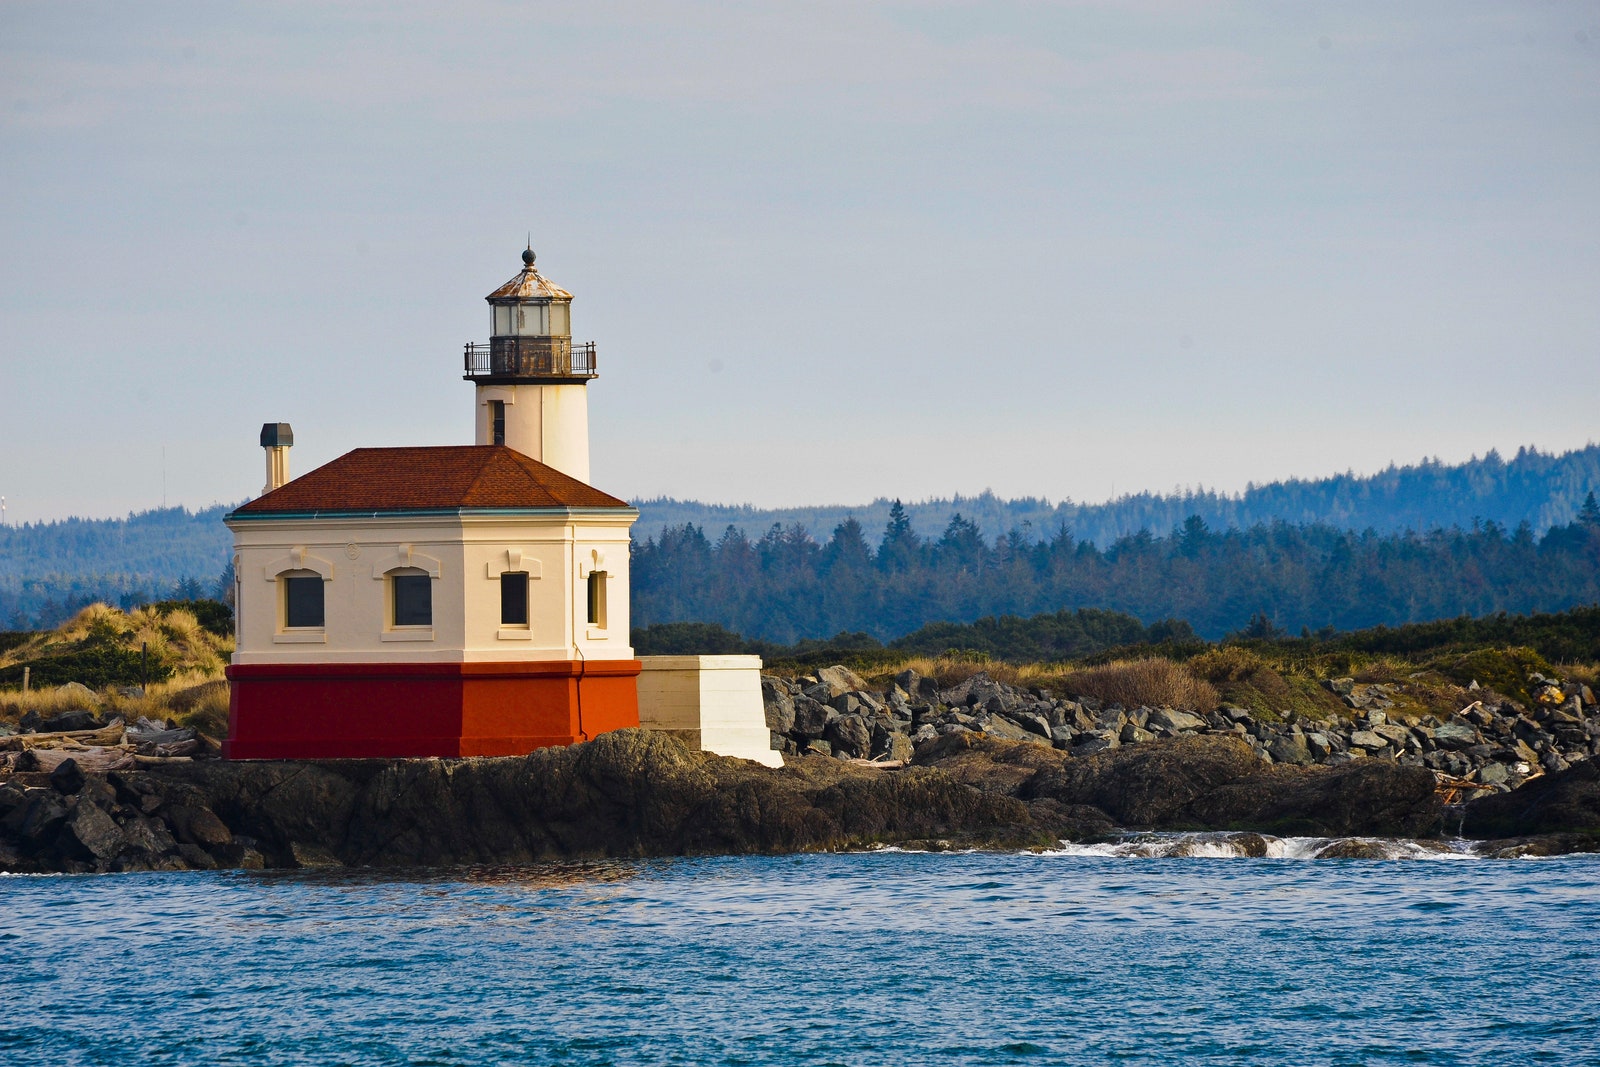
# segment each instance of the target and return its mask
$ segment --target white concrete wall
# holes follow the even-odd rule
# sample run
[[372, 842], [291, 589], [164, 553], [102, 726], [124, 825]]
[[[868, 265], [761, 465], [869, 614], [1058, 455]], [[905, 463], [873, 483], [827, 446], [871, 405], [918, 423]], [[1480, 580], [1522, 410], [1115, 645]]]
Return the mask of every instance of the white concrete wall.
[[[486, 662], [519, 660], [630, 659], [628, 543], [633, 513], [574, 516], [558, 512], [524, 517], [459, 515], [333, 519], [233, 520], [238, 606], [236, 663], [311, 662]], [[424, 570], [432, 577], [433, 626], [418, 628], [392, 628], [386, 573], [407, 566]], [[288, 630], [283, 624], [283, 595], [279, 577], [290, 570], [315, 572], [323, 577], [325, 626], [317, 630]], [[529, 624], [525, 627], [500, 625], [500, 577], [505, 571], [529, 572]], [[587, 575], [595, 568], [607, 572], [607, 626], [587, 625]]]
[[589, 485], [590, 475], [587, 387], [583, 384], [523, 385], [480, 385], [475, 390], [475, 442], [480, 445], [493, 443], [490, 401], [505, 403], [505, 445]]
[[666, 656], [640, 658], [643, 667], [638, 681], [640, 723], [643, 728], [674, 733], [704, 751], [748, 759], [775, 767], [783, 765], [781, 754], [771, 749], [771, 736], [766, 724], [760, 686], [761, 659], [757, 656]]

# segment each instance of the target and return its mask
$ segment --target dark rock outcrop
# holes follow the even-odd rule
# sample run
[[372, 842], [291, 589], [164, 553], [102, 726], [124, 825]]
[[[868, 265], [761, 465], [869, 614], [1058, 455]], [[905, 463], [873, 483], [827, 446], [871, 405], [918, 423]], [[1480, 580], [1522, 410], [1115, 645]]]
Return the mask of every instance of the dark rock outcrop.
[[[1060, 840], [1093, 838], [1120, 829], [1248, 831], [1315, 836], [1424, 836], [1440, 832], [1441, 807], [1430, 770], [1368, 758], [1326, 767], [1264, 763], [1248, 741], [1233, 735], [1190, 735], [1141, 741], [1083, 757], [1031, 740], [1006, 741], [978, 731], [955, 731], [924, 740], [909, 767], [856, 766], [827, 756], [794, 757], [781, 770], [695, 751], [669, 735], [624, 729], [583, 744], [498, 759], [226, 763], [199, 761], [84, 775], [75, 792], [66, 793], [44, 772], [18, 773], [0, 783], [0, 868], [85, 871], [346, 865], [419, 866], [532, 862], [561, 859], [830, 850], [897, 844], [925, 847], [1047, 848]], [[1505, 838], [1506, 855], [1575, 850], [1600, 827], [1600, 785], [1591, 762], [1469, 807], [1467, 833]]]
[[1493, 794], [1467, 803], [1461, 825], [1462, 835], [1483, 838], [1506, 838], [1530, 835], [1567, 834], [1591, 835], [1600, 841], [1600, 760], [1586, 760], [1563, 770], [1536, 778], [1512, 792]]
[[950, 735], [926, 746], [918, 757], [979, 788], [1007, 792], [1026, 800], [1048, 799], [1065, 808], [1102, 811], [1108, 822], [1124, 828], [1175, 829], [1242, 829], [1315, 836], [1351, 835], [1420, 836], [1437, 831], [1442, 813], [1431, 772], [1384, 761], [1361, 761], [1336, 767], [1303, 768], [1262, 764], [1244, 741], [1224, 736], [1194, 736], [1113, 749], [1085, 757], [1073, 757], [1034, 745], [1008, 744], [974, 734]]

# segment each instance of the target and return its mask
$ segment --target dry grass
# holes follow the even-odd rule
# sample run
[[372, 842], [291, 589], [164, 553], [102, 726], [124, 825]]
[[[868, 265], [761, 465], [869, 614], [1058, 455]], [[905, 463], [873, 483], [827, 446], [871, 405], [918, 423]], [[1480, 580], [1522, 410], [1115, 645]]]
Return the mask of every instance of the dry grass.
[[[225, 737], [229, 702], [229, 685], [219, 672], [190, 670], [149, 686], [138, 696], [126, 696], [113, 689], [95, 694], [94, 710], [103, 718], [117, 716], [130, 723], [141, 717], [165, 720], [184, 726], [191, 726], [214, 737]], [[32, 710], [43, 720], [84, 706], [86, 702], [80, 692], [64, 686], [32, 689], [27, 692], [11, 691], [0, 694], [0, 719], [14, 723]]]
[[[190, 611], [179, 609], [162, 612], [147, 606], [126, 613], [101, 603], [86, 607], [55, 630], [38, 634], [22, 645], [0, 654], [0, 667], [66, 654], [101, 644], [132, 650], [147, 648], [152, 661], [171, 667], [174, 673], [164, 680], [150, 683], [139, 696], [126, 696], [115, 686], [96, 692], [92, 708], [103, 717], [119, 716], [130, 723], [142, 716], [192, 726], [214, 737], [225, 736], [229, 689], [222, 675], [234, 645], [231, 639], [207, 632]], [[31, 711], [44, 720], [87, 703], [80, 691], [62, 686], [0, 691], [0, 719], [15, 722]]]
[[162, 614], [147, 606], [127, 612], [99, 603], [86, 607], [56, 629], [38, 634], [23, 644], [0, 653], [0, 668], [95, 644], [107, 644], [136, 650], [145, 645], [153, 659], [177, 666], [179, 670], [196, 670], [219, 674], [233, 650], [233, 640], [207, 632], [191, 612], [179, 608]]
[[942, 688], [952, 687], [979, 673], [985, 673], [997, 682], [1022, 688], [1056, 689], [1061, 686], [1072, 670], [1068, 665], [1056, 663], [1032, 663], [1018, 664], [967, 657], [941, 657], [915, 656], [873, 670], [862, 676], [871, 683], [886, 687], [896, 675], [910, 668], [922, 676], [932, 678]]
[[1220, 699], [1217, 689], [1204, 679], [1198, 678], [1187, 668], [1168, 659], [1154, 656], [1146, 659], [1117, 661], [1072, 672], [1065, 680], [1065, 689], [1074, 696], [1095, 698], [1107, 704], [1116, 703], [1128, 708], [1141, 706], [1165, 707], [1204, 712], [1215, 711]]

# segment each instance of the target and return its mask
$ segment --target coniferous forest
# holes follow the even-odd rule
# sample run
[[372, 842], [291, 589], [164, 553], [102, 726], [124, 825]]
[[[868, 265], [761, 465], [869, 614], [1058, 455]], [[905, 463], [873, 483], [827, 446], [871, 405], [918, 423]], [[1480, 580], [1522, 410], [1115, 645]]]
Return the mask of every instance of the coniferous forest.
[[[1600, 601], [1600, 561], [1594, 546], [1593, 488], [1600, 485], [1600, 445], [1555, 455], [1524, 448], [1508, 461], [1493, 453], [1456, 466], [1430, 461], [1361, 477], [1348, 475], [1256, 485], [1236, 497], [1200, 492], [1134, 495], [1095, 505], [976, 497], [772, 511], [663, 500], [642, 501], [634, 532], [633, 617], [636, 626], [682, 622], [719, 624], [752, 639], [784, 645], [860, 632], [886, 642], [933, 624], [1092, 609], [1135, 616], [1145, 624], [1178, 618], [1212, 639], [1262, 620], [1283, 631], [1351, 629], [1497, 612], [1555, 611]], [[0, 528], [0, 631], [52, 627], [95, 600], [125, 608], [164, 598], [227, 597], [232, 585], [224, 505], [201, 510], [157, 509], [118, 519], [76, 519]]]
[[1354, 532], [1320, 524], [1265, 523], [1241, 529], [1214, 530], [1194, 515], [1161, 537], [1144, 530], [1118, 539], [1103, 549], [1063, 528], [1046, 540], [1033, 542], [1016, 529], [990, 542], [972, 521], [956, 515], [936, 539], [916, 535], [898, 501], [877, 538], [849, 518], [821, 542], [799, 525], [776, 526], [754, 540], [732, 525], [713, 541], [696, 525], [669, 526], [635, 543], [632, 575], [634, 627], [687, 621], [719, 624], [748, 638], [784, 645], [846, 633], [863, 633], [884, 642], [935, 623], [963, 623], [989, 616], [1028, 616], [1086, 607], [1125, 613], [1145, 622], [1180, 619], [1205, 639], [1251, 628], [1260, 635], [1354, 629], [1505, 612], [1549, 612], [1600, 602], [1600, 508], [1590, 492], [1577, 518], [1537, 535], [1527, 522], [1509, 530], [1493, 521], [1423, 533]]

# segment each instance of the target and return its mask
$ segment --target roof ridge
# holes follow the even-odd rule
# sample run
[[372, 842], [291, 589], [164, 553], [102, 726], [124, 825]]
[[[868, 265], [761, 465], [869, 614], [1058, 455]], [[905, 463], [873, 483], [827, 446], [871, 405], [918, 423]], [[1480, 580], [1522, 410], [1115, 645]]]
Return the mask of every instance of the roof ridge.
[[628, 508], [632, 505], [504, 444], [359, 447], [239, 507], [240, 514], [326, 510], [403, 510], [421, 507], [478, 508], [549, 506]]

